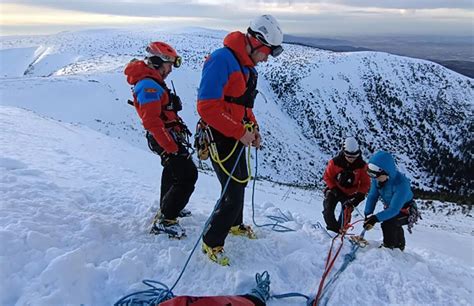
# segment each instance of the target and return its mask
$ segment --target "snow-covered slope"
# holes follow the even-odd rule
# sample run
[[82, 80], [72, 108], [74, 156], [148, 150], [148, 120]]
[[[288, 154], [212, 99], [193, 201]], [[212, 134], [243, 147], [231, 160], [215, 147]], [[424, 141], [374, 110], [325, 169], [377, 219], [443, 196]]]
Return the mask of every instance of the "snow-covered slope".
[[[148, 234], [148, 226], [156, 208], [161, 168], [158, 158], [151, 153], [84, 127], [60, 122], [17, 108], [0, 106], [0, 199], [0, 305], [110, 305], [126, 294], [143, 289], [141, 279], [154, 279], [171, 286], [176, 280], [218, 197], [217, 180], [211, 175], [201, 173], [189, 206], [194, 215], [181, 221], [187, 230], [188, 238], [178, 241]], [[340, 276], [328, 294], [328, 305], [470, 305], [473, 299], [472, 216], [456, 211], [444, 217], [430, 211], [440, 208], [437, 202], [419, 205], [426, 208], [423, 221], [415, 227], [414, 235], [407, 235], [407, 248], [405, 253], [378, 248], [381, 232], [378, 226], [367, 234], [370, 245], [357, 253], [357, 257]], [[323, 271], [330, 240], [324, 232], [312, 226], [322, 219], [320, 193], [258, 181], [256, 185], [255, 212], [257, 224], [267, 223], [265, 215], [272, 214], [279, 208], [294, 220], [283, 224], [296, 230], [289, 233], [276, 233], [267, 228], [256, 229], [258, 240], [230, 237], [226, 240], [226, 249], [232, 261], [231, 267], [221, 267], [211, 262], [199, 252], [195, 253], [173, 293], [184, 295], [229, 295], [246, 293], [253, 287], [255, 273], [267, 270], [271, 277], [271, 293], [299, 292], [308, 295], [314, 295]], [[268, 305], [304, 305], [304, 299], [269, 300]], [[250, 186], [247, 192], [244, 220], [251, 222]], [[340, 267], [344, 256], [350, 249], [347, 241], [333, 271]], [[360, 224], [353, 231], [360, 233]]]
[[[363, 144], [366, 159], [376, 150], [385, 149], [395, 154], [402, 169], [406, 171], [417, 187], [435, 191], [446, 190], [451, 193], [464, 194], [472, 193], [472, 176], [469, 172], [472, 167], [472, 105], [474, 93], [472, 80], [430, 62], [374, 52], [348, 53], [335, 53], [302, 46], [285, 45], [286, 51], [279, 57], [260, 66], [259, 95], [256, 102], [255, 112], [261, 126], [265, 146], [260, 159], [260, 173], [268, 179], [284, 183], [309, 186], [321, 185], [322, 173], [327, 162], [339, 149], [339, 145], [346, 134], [356, 134]], [[184, 58], [184, 65], [170, 75], [185, 106], [182, 116], [192, 129], [198, 118], [195, 110], [196, 94], [200, 78], [200, 72], [205, 56], [221, 45], [224, 32], [193, 28], [170, 32], [146, 29], [141, 31], [99, 30], [65, 33], [49, 36], [1, 39], [2, 77], [0, 84], [1, 104], [28, 108], [60, 120], [82, 123], [105, 134], [124, 139], [145, 148], [142, 130], [134, 110], [124, 102], [131, 96], [122, 73], [124, 65], [132, 58], [142, 58], [144, 46], [151, 40], [164, 40], [172, 44]]]

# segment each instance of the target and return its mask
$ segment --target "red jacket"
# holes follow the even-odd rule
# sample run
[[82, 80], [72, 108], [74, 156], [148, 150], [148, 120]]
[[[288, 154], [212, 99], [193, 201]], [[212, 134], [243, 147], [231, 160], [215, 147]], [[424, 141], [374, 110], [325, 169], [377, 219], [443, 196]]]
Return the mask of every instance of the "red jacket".
[[360, 193], [367, 194], [370, 187], [370, 179], [367, 173], [367, 165], [360, 156], [351, 164], [345, 158], [342, 152], [337, 156], [330, 160], [324, 173], [324, 177], [323, 178], [328, 188], [332, 189], [335, 187], [339, 188], [345, 195], [349, 196], [359, 192]]
[[134, 105], [145, 129], [151, 133], [159, 145], [168, 153], [174, 153], [178, 151], [178, 146], [173, 136], [173, 131], [180, 132], [181, 126], [176, 123], [182, 121], [175, 111], [166, 110], [166, 107], [169, 103], [169, 97], [168, 90], [160, 74], [155, 70], [149, 67], [142, 61], [133, 61], [127, 65], [124, 72], [127, 77], [127, 83], [134, 85], [133, 89]]
[[[224, 135], [239, 140], [245, 133], [245, 129], [243, 124], [243, 120], [246, 114], [248, 120], [256, 124], [256, 119], [251, 109], [238, 104], [230, 103], [224, 100], [224, 96], [239, 97], [245, 93], [250, 68], [256, 73], [254, 66], [255, 65], [246, 51], [246, 45], [245, 34], [238, 32], [232, 32], [225, 37], [224, 46], [228, 48], [222, 48], [215, 51], [207, 58], [203, 68], [201, 82], [199, 88], [197, 109], [200, 116], [206, 123], [220, 132]], [[229, 47], [233, 53], [228, 49]]]

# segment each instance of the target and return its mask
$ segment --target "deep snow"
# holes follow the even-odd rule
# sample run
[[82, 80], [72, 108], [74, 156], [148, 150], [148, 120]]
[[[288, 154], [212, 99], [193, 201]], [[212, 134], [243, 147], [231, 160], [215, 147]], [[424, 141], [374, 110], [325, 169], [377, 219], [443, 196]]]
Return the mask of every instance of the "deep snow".
[[[161, 168], [156, 155], [87, 128], [59, 122], [19, 108], [0, 106], [0, 145], [2, 153], [0, 160], [0, 192], [1, 202], [0, 229], [1, 305], [110, 305], [124, 295], [144, 288], [140, 282], [144, 279], [155, 279], [172, 286], [177, 277], [219, 195], [218, 181], [211, 174], [201, 173], [189, 206], [194, 216], [182, 219], [182, 225], [187, 229], [188, 238], [178, 241], [148, 234], [149, 223], [156, 210]], [[472, 218], [461, 215], [444, 216], [426, 213], [422, 222], [416, 226], [413, 235], [408, 235], [406, 252], [379, 249], [381, 232], [379, 226], [367, 234], [371, 246], [359, 251], [356, 259], [339, 278], [330, 292], [328, 305], [471, 305], [473, 296]], [[174, 290], [174, 294], [205, 295], [239, 294], [248, 292], [254, 285], [254, 274], [266, 270], [271, 274], [271, 293], [298, 292], [314, 296], [322, 273], [330, 242], [326, 234], [312, 226], [317, 222], [322, 222], [320, 191], [305, 190], [258, 181], [256, 185], [255, 210], [257, 223], [269, 222], [264, 215], [275, 214], [278, 207], [294, 219], [284, 224], [296, 230], [289, 233], [279, 233], [264, 229], [256, 229], [259, 240], [231, 237], [226, 240], [226, 250], [231, 259], [231, 267], [221, 267], [211, 262], [200, 252], [195, 252], [183, 277]], [[304, 305], [304, 299], [270, 300], [269, 305]], [[249, 186], [246, 196], [245, 221], [251, 222], [251, 190]], [[347, 242], [334, 269], [341, 265], [343, 256], [350, 248]], [[358, 225], [353, 232], [358, 233], [362, 230]]]

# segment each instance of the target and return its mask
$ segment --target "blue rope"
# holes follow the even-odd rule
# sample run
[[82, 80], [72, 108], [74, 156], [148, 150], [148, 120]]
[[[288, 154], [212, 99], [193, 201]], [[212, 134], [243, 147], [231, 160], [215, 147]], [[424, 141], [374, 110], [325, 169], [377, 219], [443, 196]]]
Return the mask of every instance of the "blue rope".
[[[331, 285], [337, 280], [340, 275], [347, 267], [350, 263], [356, 259], [356, 255], [355, 254], [358, 250], [360, 247], [360, 245], [351, 241], [351, 251], [347, 254], [344, 257], [344, 261], [340, 268], [339, 269], [332, 277], [328, 282], [323, 289], [320, 299], [322, 303], [321, 305], [326, 305], [329, 299], [329, 298], [324, 299], [324, 302], [323, 299], [324, 295], [327, 293]], [[361, 232], [360, 237], [364, 237], [366, 231], [365, 229]]]
[[[142, 282], [148, 286], [152, 288], [150, 289], [141, 291], [130, 294], [122, 298], [113, 305], [118, 306], [116, 305], [124, 306], [141, 306], [150, 305], [148, 306], [156, 305], [162, 302], [173, 298], [174, 296], [170, 289], [164, 284], [160, 282], [152, 280], [143, 280]], [[159, 288], [152, 284], [158, 284], [164, 288]]]
[[[135, 306], [156, 305], [174, 297], [172, 291], [176, 286], [182, 277], [189, 263], [191, 258], [204, 234], [208, 229], [211, 219], [213, 215], [220, 205], [229, 184], [232, 176], [239, 162], [240, 157], [244, 151], [245, 147], [243, 146], [240, 151], [230, 174], [223, 189], [220, 197], [216, 203], [211, 214], [207, 220], [203, 229], [184, 265], [182, 271], [173, 285], [170, 289], [165, 285], [163, 283], [151, 280], [145, 280], [142, 282], [154, 289], [136, 292], [128, 295], [122, 298], [113, 305], [116, 306]], [[166, 289], [158, 289], [150, 283], [156, 283], [162, 285]], [[138, 299], [141, 296], [149, 296], [148, 298]]]
[[293, 297], [303, 297], [309, 300], [309, 297], [303, 294], [299, 293], [288, 293], [276, 295], [270, 295], [269, 290], [270, 292], [270, 281], [268, 272], [265, 270], [261, 276], [258, 272], [256, 275], [256, 279], [257, 287], [252, 290], [250, 294], [258, 298], [264, 302], [271, 298], [279, 299]]
[[267, 271], [265, 271], [261, 274], [257, 273], [255, 277], [256, 279], [257, 287], [253, 289], [252, 290], [250, 294], [257, 297], [258, 298], [263, 302], [267, 301], [270, 297], [270, 277]]
[[294, 292], [289, 292], [291, 293], [279, 294], [272, 295], [272, 298], [280, 299], [294, 297], [302, 297], [308, 300], [311, 298], [303, 294]]
[[279, 216], [271, 215], [267, 215], [266, 217], [275, 222], [273, 223], [268, 223], [260, 225], [256, 223], [255, 218], [255, 188], [256, 180], [258, 172], [258, 152], [256, 148], [255, 155], [255, 176], [253, 181], [252, 192], [252, 218], [253, 224], [257, 227], [271, 227], [272, 230], [276, 232], [291, 232], [295, 230], [280, 224], [294, 220], [291, 217], [284, 214], [279, 208], [277, 209], [280, 214]]

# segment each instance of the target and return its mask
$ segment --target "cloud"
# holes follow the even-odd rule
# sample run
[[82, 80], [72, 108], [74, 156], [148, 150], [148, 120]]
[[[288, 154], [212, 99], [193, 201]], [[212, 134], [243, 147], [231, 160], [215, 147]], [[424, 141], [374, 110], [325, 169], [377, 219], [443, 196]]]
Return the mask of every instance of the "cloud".
[[93, 13], [126, 16], [149, 17], [197, 17], [210, 18], [220, 16], [233, 15], [238, 18], [239, 16], [239, 10], [225, 5], [216, 5], [204, 3], [198, 3], [194, 1], [158, 1], [140, 0], [134, 1], [114, 0], [116, 1], [108, 0], [70, 0], [66, 1], [44, 0], [17, 0], [13, 2], [3, 2], [5, 3], [18, 4], [55, 9]]
[[[58, 20], [56, 24], [60, 22], [59, 17], [71, 16], [69, 24], [73, 25], [79, 13], [85, 24], [90, 15], [89, 21], [98, 20], [103, 24], [110, 23], [117, 24], [121, 20], [129, 24], [158, 22], [172, 26], [178, 24], [229, 30], [245, 30], [250, 20], [260, 14], [267, 13], [273, 14], [280, 22], [285, 33], [311, 33], [316, 35], [350, 33], [358, 34], [379, 33], [422, 33], [445, 34], [472, 33], [472, 0], [377, 0], [325, 0], [303, 1], [296, 0], [284, 1], [252, 0], [171, 0], [165, 1], [143, 0], [15, 0], [13, 5], [21, 5], [25, 10], [20, 9], [14, 12], [18, 17], [15, 25], [28, 24], [32, 25], [32, 20], [38, 20], [41, 16], [47, 22], [44, 14], [38, 13], [32, 18], [26, 15], [26, 8], [39, 8], [51, 10], [49, 21]], [[9, 24], [2, 20], [4, 27]], [[21, 13], [25, 14], [21, 20]]]
[[13, 2], [7, 0], [2, 3], [21, 4], [40, 7], [101, 14], [143, 17], [191, 17], [214, 18], [227, 18], [231, 20], [245, 20], [253, 18], [257, 14], [267, 11], [284, 14], [302, 13], [301, 15], [324, 13], [335, 14], [342, 12], [376, 13], [379, 8], [381, 13], [391, 9], [409, 12], [416, 10], [451, 9], [458, 9], [470, 11], [474, 10], [473, 0], [353, 0], [314, 0], [310, 1], [290, 0], [229, 0], [225, 1], [201, 0], [184, 0], [180, 1], [174, 0], [163, 1], [147, 0], [70, 0], [66, 1], [60, 0], [17, 0]]
[[310, 1], [298, 0], [280, 0], [282, 1], [274, 0], [262, 0], [258, 1], [251, 1], [249, 2], [262, 3], [275, 3], [291, 5], [300, 4], [313, 4], [317, 3], [324, 4], [337, 4], [350, 7], [369, 8], [379, 8], [402, 9], [465, 9], [474, 10], [474, 5], [473, 0], [331, 0], [314, 0]]

